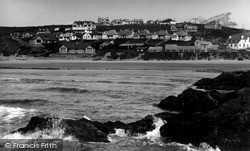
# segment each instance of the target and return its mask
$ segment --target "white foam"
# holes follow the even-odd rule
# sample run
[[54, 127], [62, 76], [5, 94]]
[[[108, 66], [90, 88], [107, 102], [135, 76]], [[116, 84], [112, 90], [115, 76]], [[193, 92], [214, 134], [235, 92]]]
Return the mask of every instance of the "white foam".
[[111, 142], [115, 142], [120, 139], [117, 138], [121, 137], [119, 138], [124, 138], [128, 136], [125, 132], [125, 130], [123, 129], [115, 129], [115, 133], [113, 134], [109, 134], [108, 136], [108, 140]]
[[91, 119], [87, 116], [85, 115], [82, 117], [90, 121]]
[[155, 129], [151, 131], [146, 132], [146, 134], [144, 135], [140, 135], [135, 138], [141, 139], [145, 139], [145, 138], [150, 140], [155, 143], [158, 142], [161, 137], [160, 132], [161, 125], [162, 127], [166, 122], [160, 118], [158, 118], [154, 117], [154, 121]]
[[168, 144], [168, 145], [172, 145], [181, 147], [183, 150], [188, 151], [221, 151], [216, 145], [216, 148], [215, 149], [210, 146], [209, 144], [205, 143], [201, 143], [199, 147], [196, 147], [191, 144], [184, 144], [173, 142]]
[[64, 130], [58, 128], [56, 129], [49, 130], [37, 131], [33, 133], [22, 134], [18, 132], [11, 134], [6, 135], [1, 138], [4, 139], [62, 139], [64, 134]]
[[38, 112], [39, 111], [37, 111], [34, 109], [24, 109], [17, 107], [10, 107], [0, 106], [0, 119], [6, 122], [11, 122], [13, 120], [20, 119], [27, 115], [27, 114], [32, 115], [33, 115]]

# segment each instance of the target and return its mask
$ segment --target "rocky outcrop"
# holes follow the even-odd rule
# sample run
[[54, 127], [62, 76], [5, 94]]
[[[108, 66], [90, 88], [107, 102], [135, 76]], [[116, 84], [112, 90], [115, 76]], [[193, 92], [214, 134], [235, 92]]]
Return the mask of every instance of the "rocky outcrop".
[[247, 87], [250, 87], [250, 71], [239, 71], [235, 72], [225, 72], [221, 74], [217, 77], [213, 79], [205, 78], [202, 79], [197, 81], [194, 85], [195, 86], [200, 89], [213, 90], [236, 90]]
[[73, 136], [79, 140], [79, 141], [92, 142], [109, 142], [108, 138], [108, 134], [115, 133], [115, 129], [119, 129], [117, 128], [123, 129], [129, 134], [127, 135], [132, 135], [134, 136], [140, 134], [146, 133], [146, 132], [154, 129], [155, 127], [154, 123], [154, 119], [152, 115], [147, 116], [144, 118], [138, 121], [126, 124], [122, 122], [118, 121], [113, 122], [109, 121], [105, 123], [103, 123], [96, 121], [91, 121], [87, 119], [83, 118], [78, 120], [70, 119], [60, 119], [56, 117], [48, 115], [43, 115], [39, 116], [36, 116], [31, 118], [27, 126], [19, 129], [17, 131], [11, 132], [13, 133], [18, 132], [22, 134], [32, 133], [38, 131], [46, 131], [46, 132], [55, 130], [56, 129], [62, 129], [64, 132], [63, 136]]
[[[160, 108], [179, 112], [178, 114], [168, 113], [160, 113], [156, 115], [167, 121], [167, 123], [161, 127], [160, 132], [162, 137], [163, 137], [168, 141], [175, 141], [185, 143], [191, 143], [194, 145], [198, 145], [203, 142], [206, 142], [214, 146], [216, 145], [223, 149], [241, 149], [239, 148], [249, 149], [250, 123], [250, 71], [241, 71], [240, 72], [224, 73], [213, 79], [202, 79], [193, 85], [195, 85], [201, 89], [206, 89], [207, 91], [197, 90], [189, 88], [176, 97], [174, 96], [170, 96], [163, 100], [158, 105]], [[220, 91], [225, 90], [227, 91]]]
[[170, 96], [163, 100], [158, 104], [158, 107], [168, 110], [181, 111], [188, 113], [201, 112], [205, 112], [216, 108], [222, 104], [223, 103], [237, 96], [235, 92], [223, 93], [222, 93], [218, 91], [210, 91], [206, 92], [189, 88], [185, 90], [182, 93], [176, 97], [174, 96]]

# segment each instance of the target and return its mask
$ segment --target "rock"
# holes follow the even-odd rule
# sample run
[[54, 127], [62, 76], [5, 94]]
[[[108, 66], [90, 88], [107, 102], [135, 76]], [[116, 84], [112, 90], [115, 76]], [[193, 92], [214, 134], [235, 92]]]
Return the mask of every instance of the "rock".
[[194, 83], [194, 87], [195, 86], [200, 89], [213, 90], [236, 90], [241, 89], [245, 87], [250, 87], [250, 71], [238, 71], [236, 72], [224, 72], [215, 78], [214, 79], [204, 78]]
[[86, 119], [83, 118], [79, 120], [69, 120], [67, 119], [62, 121], [62, 124], [64, 128], [64, 133], [67, 137], [67, 135], [71, 135], [78, 139], [79, 141], [96, 142], [109, 142], [107, 136], [107, 134], [102, 131], [95, 126], [96, 125], [92, 122]]
[[149, 115], [140, 120], [135, 122], [129, 123], [128, 122], [126, 132], [130, 134], [128, 135], [137, 135], [138, 133], [142, 133], [142, 134], [147, 132], [148, 131], [153, 131], [151, 130], [155, 129], [154, 121], [154, 117], [151, 115]]
[[230, 99], [216, 108], [200, 114], [194, 114], [188, 118], [180, 117], [173, 119], [173, 117], [170, 118], [165, 125], [160, 128], [161, 136], [168, 140], [175, 141], [183, 143], [191, 143], [195, 145], [205, 142], [213, 146], [218, 146], [221, 148], [228, 146], [230, 143], [230, 147], [235, 147], [240, 145], [238, 144], [244, 145], [250, 147], [250, 146], [247, 142], [249, 143], [250, 129], [250, 121], [249, 123], [250, 115], [250, 88], [245, 88], [237, 91], [237, 97]]
[[170, 96], [160, 102], [157, 106], [163, 109], [169, 110], [180, 111], [187, 113], [204, 112], [217, 108], [219, 105], [237, 96], [235, 92], [223, 93], [214, 90], [205, 92], [199, 90], [191, 89], [193, 88], [189, 88], [185, 90], [182, 93], [176, 97], [174, 96]]
[[154, 123], [154, 117], [151, 115], [147, 116], [144, 118], [138, 121], [126, 124], [122, 122], [118, 121], [113, 122], [109, 121], [105, 123], [103, 123], [96, 121], [91, 121], [84, 118], [78, 120], [70, 119], [60, 119], [56, 117], [47, 115], [44, 115], [40, 116], [36, 116], [31, 118], [27, 126], [19, 129], [11, 133], [20, 132], [21, 134], [32, 133], [38, 131], [44, 131], [48, 132], [48, 131], [52, 132], [54, 130], [59, 128], [60, 129], [64, 130], [64, 136], [73, 136], [79, 140], [79, 141], [94, 142], [109, 142], [108, 139], [108, 134], [115, 133], [115, 129], [119, 128], [123, 129], [131, 135], [138, 135], [138, 133], [145, 133], [154, 129], [155, 128]]

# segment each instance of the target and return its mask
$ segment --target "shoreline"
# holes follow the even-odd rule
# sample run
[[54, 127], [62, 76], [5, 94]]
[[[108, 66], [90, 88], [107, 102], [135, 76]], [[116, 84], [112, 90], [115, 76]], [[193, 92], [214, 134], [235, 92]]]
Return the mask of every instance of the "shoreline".
[[134, 59], [118, 60], [101, 60], [81, 59], [71, 59], [51, 58], [41, 58], [29, 57], [28, 59], [22, 58], [12, 57], [14, 56], [8, 57], [2, 57], [1, 55], [0, 60], [0, 65], [3, 64], [22, 63], [22, 64], [35, 63], [58, 63], [62, 62], [73, 63], [187, 63], [194, 64], [192, 63], [207, 64], [225, 64], [223, 63], [230, 64], [250, 64], [250, 60], [240, 60], [242, 61], [236, 60], [226, 60], [222, 59], [214, 60], [138, 60]]
[[55, 58], [51, 59], [37, 58], [29, 58], [26, 60], [17, 60], [12, 57], [4, 59], [0, 58], [0, 69], [4, 70], [13, 69], [18, 69], [22, 70], [22, 69], [45, 70], [145, 70], [143, 71], [150, 70], [159, 70], [166, 71], [181, 70], [185, 71], [208, 72], [216, 72], [216, 73], [232, 71], [241, 70], [250, 70], [250, 60], [237, 61], [239, 60], [165, 60], [150, 60], [150, 61], [130, 59], [128, 60], [104, 61], [104, 60], [95, 61], [91, 60], [64, 60]]

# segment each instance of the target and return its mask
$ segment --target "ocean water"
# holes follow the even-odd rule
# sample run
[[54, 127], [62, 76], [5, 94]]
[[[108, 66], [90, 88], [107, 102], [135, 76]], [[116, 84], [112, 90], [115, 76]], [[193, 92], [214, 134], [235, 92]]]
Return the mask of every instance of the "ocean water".
[[14, 139], [35, 138], [41, 137], [48, 138], [64, 138], [64, 150], [82, 150], [119, 151], [150, 150], [154, 151], [177, 150], [201, 150], [205, 148], [201, 147], [195, 147], [190, 144], [180, 144], [176, 142], [163, 143], [160, 136], [159, 129], [166, 121], [155, 118], [155, 123], [156, 129], [145, 134], [134, 137], [128, 135], [121, 129], [117, 129], [115, 133], [109, 135], [110, 143], [82, 143], [72, 137], [63, 137], [63, 130], [55, 130], [46, 135], [38, 132], [24, 136], [18, 133], [10, 134], [8, 133], [14, 130], [26, 126], [31, 116], [42, 114], [49, 114], [57, 116], [61, 118], [68, 118], [79, 119], [84, 117], [96, 121], [102, 122], [119, 120], [127, 123], [138, 120], [146, 116], [164, 111], [154, 106], [169, 95], [177, 95], [198, 80], [202, 78], [213, 78], [220, 73], [208, 72], [197, 72], [193, 70], [172, 70], [146, 70], [142, 69], [138, 70], [124, 70], [114, 69], [110, 70], [96, 69], [46, 70], [24, 69], [0, 69], [0, 138], [10, 138]]

